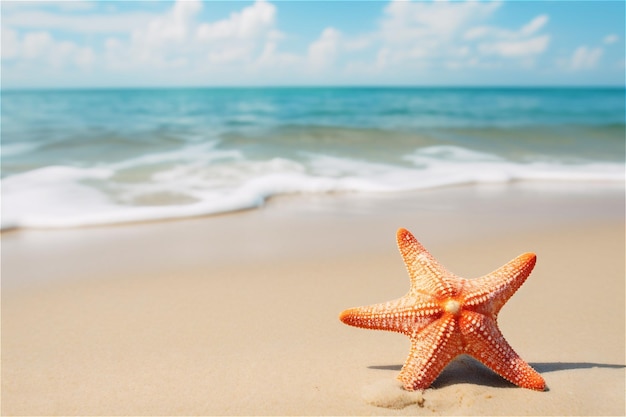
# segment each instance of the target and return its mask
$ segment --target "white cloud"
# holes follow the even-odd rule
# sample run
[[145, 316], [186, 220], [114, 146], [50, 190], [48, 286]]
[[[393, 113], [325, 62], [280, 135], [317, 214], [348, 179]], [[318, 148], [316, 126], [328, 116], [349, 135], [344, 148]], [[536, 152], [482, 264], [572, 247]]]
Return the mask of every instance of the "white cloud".
[[[550, 41], [550, 36], [537, 34], [548, 24], [549, 17], [544, 14], [537, 16], [517, 30], [480, 24], [489, 20], [502, 4], [498, 2], [485, 3], [479, 2], [417, 2], [393, 1], [385, 10], [386, 16], [381, 23], [380, 34], [383, 43], [378, 52], [375, 63], [378, 67], [409, 65], [423, 67], [443, 65], [448, 68], [474, 67], [479, 66], [483, 57], [505, 59], [524, 59], [529, 64], [528, 58], [546, 51]], [[484, 65], [493, 66], [493, 61]]]
[[3, 26], [1, 32], [1, 55], [2, 59], [11, 59], [16, 58], [19, 54], [19, 45], [18, 36], [15, 31]]
[[483, 26], [473, 27], [464, 34], [464, 39], [470, 41], [479, 41], [477, 48], [478, 52], [488, 55], [497, 55], [504, 58], [526, 58], [543, 53], [549, 47], [550, 37], [548, 34], [533, 36], [545, 26], [549, 20], [548, 16], [544, 14], [536, 17], [516, 31], [500, 28]]
[[[166, 14], [153, 19], [143, 26], [138, 27], [132, 31], [129, 44], [130, 52], [126, 56], [143, 64], [154, 65], [168, 65], [177, 62], [185, 51], [194, 17], [202, 8], [201, 0], [178, 0]], [[120, 48], [124, 47], [122, 42], [110, 44]]]
[[470, 27], [489, 18], [502, 4], [498, 2], [483, 3], [479, 2], [410, 2], [395, 0], [386, 7], [378, 31], [369, 37], [373, 44], [377, 44], [377, 52], [374, 65], [381, 71], [402, 67], [421, 67], [436, 66], [450, 59], [456, 60], [460, 55], [465, 54], [462, 34]]
[[105, 46], [108, 66], [118, 69], [134, 67], [139, 68], [149, 65], [161, 68], [174, 67], [178, 68], [187, 67], [191, 70], [202, 72], [218, 71], [223, 68], [242, 63], [253, 65], [269, 66], [272, 59], [280, 60], [280, 54], [276, 52], [276, 45], [283, 35], [276, 29], [276, 6], [263, 0], [258, 0], [251, 5], [230, 14], [227, 18], [211, 22], [197, 22], [203, 3], [199, 0], [178, 0], [170, 10], [133, 30], [128, 41], [118, 37], [106, 39]]
[[356, 63], [353, 61], [341, 62], [341, 57], [356, 53], [364, 52], [367, 55], [369, 49], [375, 46], [379, 33], [368, 33], [351, 36], [346, 36], [339, 30], [333, 27], [326, 27], [321, 33], [318, 38], [311, 42], [307, 49], [307, 53], [303, 60], [299, 60], [301, 65], [306, 65], [306, 71], [307, 75], [318, 75], [326, 74], [329, 69], [337, 69], [338, 64], [346, 73], [355, 73], [354, 69], [359, 67], [363, 69], [363, 62]]
[[245, 8], [239, 12], [232, 13], [228, 19], [224, 19], [213, 23], [204, 23], [199, 26], [197, 30], [197, 36], [199, 40], [211, 42], [236, 39], [244, 40], [251, 40], [257, 37], [262, 37], [267, 35], [272, 32], [276, 22], [276, 8], [274, 5], [262, 0], [258, 0], [253, 5]]
[[180, 0], [175, 2], [173, 7], [165, 16], [157, 18], [149, 22], [146, 28], [140, 29], [133, 31], [133, 38], [138, 38], [140, 42], [145, 42], [149, 44], [157, 44], [170, 41], [179, 42], [185, 41], [189, 34], [189, 28], [192, 24], [192, 20], [195, 16], [202, 8], [202, 4], [200, 0]]
[[47, 32], [44, 31], [40, 32], [30, 32], [25, 35], [21, 43], [21, 50], [20, 55], [27, 59], [36, 59], [48, 52], [53, 42], [51, 35]]
[[445, 2], [441, 1], [429, 3], [421, 2], [409, 2], [401, 0], [393, 0], [385, 10], [385, 17], [381, 24], [381, 35], [387, 42], [403, 44], [427, 38], [449, 39], [455, 36], [468, 24], [488, 18], [500, 7], [501, 3], [497, 2], [484, 3], [474, 2]]
[[609, 34], [603, 39], [603, 43], [606, 44], [612, 44], [618, 41], [619, 39], [619, 37], [615, 34]]
[[75, 52], [74, 61], [77, 66], [85, 68], [90, 67], [95, 63], [96, 57], [92, 49], [90, 48], [78, 48]]
[[529, 39], [519, 40], [498, 41], [480, 44], [478, 48], [481, 53], [488, 54], [495, 54], [504, 57], [525, 57], [538, 54], [545, 51], [549, 43], [550, 38], [547, 34], [542, 36], [534, 37]]
[[343, 46], [347, 51], [360, 51], [366, 49], [372, 45], [372, 35], [363, 35], [361, 36], [357, 36], [353, 38], [344, 39]]
[[63, 68], [69, 66], [85, 68], [91, 66], [95, 60], [95, 55], [92, 49], [88, 47], [80, 47], [76, 43], [69, 41], [61, 41], [54, 39], [52, 35], [46, 31], [28, 32], [20, 39], [16, 32], [7, 28], [2, 28], [2, 57], [3, 61], [8, 61], [19, 62], [22, 66], [26, 63], [31, 63], [37, 67], [46, 66], [50, 66], [54, 68]]
[[276, 48], [277, 43], [283, 36], [276, 28], [276, 6], [263, 0], [257, 0], [253, 5], [246, 7], [238, 12], [231, 13], [229, 18], [210, 23], [206, 22], [197, 27], [195, 36], [200, 50], [205, 51], [211, 64], [229, 64], [239, 62], [251, 63], [258, 59], [267, 65], [270, 59], [277, 57]]
[[310, 63], [314, 69], [318, 70], [326, 68], [333, 64], [339, 51], [342, 36], [340, 32], [332, 27], [329, 27], [324, 30], [319, 38], [315, 41], [311, 43], [308, 49], [308, 58]]
[[545, 26], [549, 19], [548, 15], [543, 14], [538, 16], [522, 27], [520, 31], [520, 35], [525, 36], [529, 36], [535, 33]]
[[129, 52], [122, 42], [116, 38], [107, 38], [104, 44], [104, 59], [108, 67], [113, 70], [123, 68], [127, 66], [128, 60], [127, 56]]
[[574, 52], [570, 60], [570, 68], [574, 70], [582, 70], [591, 69], [595, 67], [603, 54], [603, 49], [600, 47], [593, 48], [589, 48], [586, 46], [579, 46]]
[[518, 40], [533, 35], [546, 25], [549, 19], [547, 15], [539, 15], [516, 31], [497, 27], [487, 26], [479, 26], [473, 27], [466, 31], [464, 35], [464, 39], [469, 41], [485, 39], [492, 40]]

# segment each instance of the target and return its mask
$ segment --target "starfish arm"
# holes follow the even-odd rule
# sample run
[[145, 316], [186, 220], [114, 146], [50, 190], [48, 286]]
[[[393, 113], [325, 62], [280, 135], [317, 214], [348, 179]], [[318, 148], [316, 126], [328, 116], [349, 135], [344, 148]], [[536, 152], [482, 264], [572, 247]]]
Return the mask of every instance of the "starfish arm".
[[542, 376], [526, 363], [512, 348], [504, 338], [494, 319], [471, 311], [465, 311], [459, 319], [459, 325], [466, 353], [477, 359], [501, 376], [516, 385], [525, 388], [541, 391], [545, 390], [546, 385]]
[[407, 267], [411, 282], [411, 291], [419, 291], [442, 297], [452, 297], [459, 291], [458, 279], [441, 265], [435, 259], [408, 230], [401, 228], [397, 231], [397, 242], [399, 250]]
[[484, 314], [496, 316], [502, 307], [525, 281], [533, 269], [536, 262], [536, 255], [533, 253], [525, 253], [512, 260], [500, 268], [480, 278], [466, 281], [464, 301], [464, 305], [468, 308]]
[[362, 328], [392, 331], [399, 332], [408, 336], [412, 336], [437, 318], [441, 313], [441, 309], [437, 303], [429, 300], [427, 296], [419, 294], [417, 295], [410, 295], [391, 301], [383, 303], [353, 308], [343, 311], [340, 315], [340, 320], [346, 324]]
[[429, 387], [449, 362], [462, 352], [461, 342], [457, 328], [458, 324], [452, 315], [446, 315], [434, 322], [424, 329], [412, 339], [412, 345], [410, 353], [398, 377], [403, 384], [404, 388], [411, 391], [416, 390], [423, 390]]

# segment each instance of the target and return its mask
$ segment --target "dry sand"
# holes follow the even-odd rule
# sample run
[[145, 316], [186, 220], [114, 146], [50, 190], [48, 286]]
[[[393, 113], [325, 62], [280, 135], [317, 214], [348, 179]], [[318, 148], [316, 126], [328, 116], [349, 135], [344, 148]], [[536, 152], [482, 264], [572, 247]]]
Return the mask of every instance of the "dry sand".
[[[283, 199], [261, 210], [187, 221], [81, 230], [11, 232], [2, 235], [2, 415], [199, 415], [250, 414], [451, 415], [625, 415], [624, 187], [516, 185], [468, 187], [382, 197], [335, 196]], [[544, 376], [550, 391], [538, 393], [513, 386], [470, 358], [462, 357], [451, 364], [425, 393], [407, 393], [394, 381], [409, 350], [409, 340], [402, 335], [351, 328], [338, 321], [338, 313], [345, 308], [388, 300], [405, 294], [409, 281], [395, 246], [395, 230], [401, 226], [410, 229], [447, 268], [465, 277], [482, 276], [524, 251], [535, 251], [539, 260], [530, 278], [499, 313], [500, 329], [517, 352]]]

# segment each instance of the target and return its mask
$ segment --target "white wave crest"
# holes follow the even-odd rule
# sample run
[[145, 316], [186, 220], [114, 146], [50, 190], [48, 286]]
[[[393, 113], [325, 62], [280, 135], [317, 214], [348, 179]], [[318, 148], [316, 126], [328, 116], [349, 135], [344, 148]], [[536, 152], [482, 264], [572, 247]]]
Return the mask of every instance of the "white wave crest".
[[262, 160], [248, 160], [238, 151], [217, 149], [212, 145], [195, 146], [160, 154], [153, 154], [93, 168], [50, 166], [7, 177], [2, 180], [2, 228], [58, 228], [179, 218], [220, 213], [258, 207], [269, 197], [284, 194], [342, 192], [389, 192], [415, 190], [460, 184], [504, 182], [518, 180], [624, 181], [624, 165], [619, 163], [603, 163], [593, 162], [574, 164], [547, 161], [513, 162], [497, 156], [452, 146], [435, 146], [417, 149], [396, 164], [376, 162], [319, 154], [307, 154], [299, 161], [279, 157]]

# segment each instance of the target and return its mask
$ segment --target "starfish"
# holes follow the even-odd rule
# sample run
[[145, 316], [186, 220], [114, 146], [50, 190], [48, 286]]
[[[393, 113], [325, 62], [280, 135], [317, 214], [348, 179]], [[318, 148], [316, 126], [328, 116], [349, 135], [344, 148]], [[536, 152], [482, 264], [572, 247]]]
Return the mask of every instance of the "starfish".
[[448, 363], [458, 355], [467, 354], [477, 359], [501, 376], [519, 387], [542, 391], [546, 388], [544, 379], [517, 354], [507, 342], [498, 328], [497, 315], [506, 302], [524, 282], [531, 272], [536, 262], [536, 255], [532, 253], [522, 254], [495, 271], [478, 279], [470, 280], [459, 277], [446, 270], [417, 240], [410, 232], [400, 228], [397, 233], [398, 246], [409, 273], [411, 284], [409, 292], [403, 297], [389, 302], [344, 310], [339, 319], [349, 325], [363, 328], [393, 331], [407, 335], [411, 341], [410, 353], [398, 377], [405, 389], [410, 391], [427, 389]]

